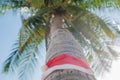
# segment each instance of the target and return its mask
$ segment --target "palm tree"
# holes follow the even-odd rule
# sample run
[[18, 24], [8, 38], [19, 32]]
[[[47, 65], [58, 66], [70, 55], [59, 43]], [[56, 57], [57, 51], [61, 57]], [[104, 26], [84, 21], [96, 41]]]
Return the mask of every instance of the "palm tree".
[[[18, 71], [19, 79], [22, 80], [26, 80], [28, 75], [26, 74], [32, 75], [33, 72], [35, 68], [38, 63], [38, 59], [37, 58], [35, 58], [40, 56], [39, 50], [39, 46], [42, 42], [44, 39], [46, 43], [46, 52], [47, 50], [46, 58], [46, 62], [47, 68], [43, 75], [43, 80], [61, 80], [59, 79], [68, 80], [66, 79], [73, 80], [95, 80], [92, 70], [96, 73], [96, 74], [101, 73], [106, 70], [107, 71], [109, 70], [112, 60], [116, 58], [118, 55], [117, 53], [113, 53], [113, 50], [107, 45], [112, 44], [112, 40], [115, 38], [115, 34], [117, 34], [117, 30], [112, 27], [108, 25], [110, 23], [106, 21], [105, 21], [99, 17], [95, 14], [90, 11], [96, 9], [97, 9], [101, 10], [105, 8], [117, 8], [120, 6], [120, 2], [117, 0], [109, 0], [111, 1], [105, 0], [95, 0], [97, 1], [91, 0], [92, 1], [86, 0], [3, 0], [5, 1], [0, 1], [0, 9], [1, 13], [3, 13], [7, 11], [12, 9], [15, 11], [20, 12], [21, 18], [23, 23], [19, 33], [19, 38], [16, 44], [18, 46], [13, 49], [13, 51], [10, 56], [5, 62], [4, 68], [3, 70], [4, 72], [13, 71]], [[78, 63], [76, 62], [79, 61], [83, 63], [84, 64]], [[61, 59], [61, 58], [66, 57], [65, 59]], [[108, 43], [107, 40], [111, 40]], [[71, 60], [72, 58], [72, 61], [68, 61]], [[88, 65], [89, 63], [90, 67]], [[67, 61], [65, 60], [68, 59]]]

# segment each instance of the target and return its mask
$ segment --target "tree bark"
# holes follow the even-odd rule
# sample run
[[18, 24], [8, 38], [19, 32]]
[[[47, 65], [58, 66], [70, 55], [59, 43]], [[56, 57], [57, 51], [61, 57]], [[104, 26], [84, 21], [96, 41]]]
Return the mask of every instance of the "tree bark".
[[[71, 33], [67, 30], [63, 28], [63, 24], [64, 25], [62, 21], [62, 18], [58, 15], [56, 15], [52, 24], [51, 25], [50, 36], [51, 34], [51, 41], [47, 51], [46, 59], [46, 63], [47, 62], [51, 59], [63, 53], [65, 53], [73, 56], [84, 60], [86, 63], [86, 60], [83, 53], [82, 52], [81, 46], [79, 44], [75, 39]], [[43, 73], [44, 78], [42, 79], [47, 80], [97, 80], [94, 77], [94, 75], [83, 72], [85, 71], [81, 71], [79, 70], [74, 68], [74, 65], [72, 68], [67, 68], [66, 66], [65, 70], [64, 68], [52, 70], [53, 71], [49, 73], [49, 69], [50, 71], [49, 67], [47, 71]], [[68, 66], [69, 67], [70, 67], [70, 65]]]

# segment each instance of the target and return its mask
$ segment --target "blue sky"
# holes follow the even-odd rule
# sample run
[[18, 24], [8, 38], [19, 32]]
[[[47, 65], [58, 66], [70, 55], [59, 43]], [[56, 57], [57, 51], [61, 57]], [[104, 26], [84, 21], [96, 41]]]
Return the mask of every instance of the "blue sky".
[[[15, 14], [11, 13], [13, 12], [9, 12], [3, 16], [0, 15], [0, 52], [1, 50], [0, 55], [0, 71], [1, 73], [1, 69], [3, 65], [3, 61], [7, 58], [11, 51], [12, 47], [12, 46], [15, 42], [17, 39], [17, 35], [21, 26], [21, 21], [19, 16]], [[119, 78], [119, 74], [117, 73], [120, 73], [120, 68], [119, 70], [120, 65], [120, 61], [116, 61], [118, 62], [114, 62], [112, 66], [114, 68], [112, 68], [110, 73], [107, 73], [105, 77], [103, 78], [105, 79], [98, 79], [101, 80], [112, 80], [117, 79]], [[8, 77], [5, 75], [0, 74], [0, 80], [2, 79], [3, 80], [15, 80], [17, 79], [12, 79], [9, 75]], [[111, 17], [115, 16], [114, 17], [118, 18], [117, 16], [119, 15], [111, 14], [112, 15], [108, 14], [111, 15], [109, 16], [114, 15]], [[37, 79], [35, 80], [39, 80], [41, 79]]]

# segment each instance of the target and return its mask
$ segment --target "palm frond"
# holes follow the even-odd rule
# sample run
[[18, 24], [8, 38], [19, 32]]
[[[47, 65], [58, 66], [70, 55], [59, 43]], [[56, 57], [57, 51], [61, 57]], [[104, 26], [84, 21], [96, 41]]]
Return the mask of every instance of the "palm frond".
[[39, 8], [43, 6], [44, 6], [44, 0], [24, 0], [31, 5], [29, 6], [35, 8]]
[[74, 5], [77, 5], [81, 8], [85, 8], [83, 9], [89, 8], [89, 9], [93, 8], [91, 9], [96, 8], [100, 9], [107, 8], [116, 8], [120, 7], [120, 1], [116, 0], [108, 0], [110, 1], [106, 0], [84, 0], [86, 1], [82, 0], [70, 0], [73, 5], [74, 2]]
[[[116, 20], [113, 19], [113, 20], [109, 18], [109, 17], [100, 16], [103, 21], [109, 26], [111, 26], [108, 28], [111, 28], [114, 33], [119, 35], [120, 33], [120, 31], [118, 27], [120, 24], [118, 19], [114, 19]], [[113, 21], [114, 21], [114, 22], [113, 23]]]
[[[36, 58], [39, 58], [38, 54], [42, 54], [38, 52], [39, 48], [38, 50], [38, 43], [34, 42], [35, 43], [31, 43], [26, 46], [22, 52], [23, 53], [19, 53], [22, 54], [20, 56], [19, 63], [19, 67], [18, 65], [19, 69], [18, 72], [18, 76], [20, 80], [28, 79], [31, 80], [32, 78], [32, 76], [35, 70], [38, 65], [38, 59]], [[29, 74], [30, 77], [28, 77]]]
[[113, 39], [115, 36], [113, 32], [111, 30], [107, 24], [106, 22], [105, 24], [105, 21], [101, 19], [99, 19], [99, 23], [104, 25], [101, 26], [104, 31], [109, 37]]
[[39, 41], [40, 43], [43, 39], [45, 31], [45, 29], [40, 27], [36, 27], [33, 31], [35, 32], [29, 33], [31, 32], [27, 32], [27, 30], [21, 29], [20, 33], [19, 44], [19, 52], [23, 51], [27, 44], [33, 43], [37, 42], [39, 45]]
[[44, 9], [41, 9], [36, 13], [37, 14], [30, 17], [29, 18], [24, 20], [23, 18], [23, 27], [21, 28], [19, 42], [19, 50], [22, 51], [24, 49], [25, 45], [31, 42], [33, 40], [31, 39], [36, 39], [36, 43], [37, 42], [41, 41], [40, 37], [41, 38], [43, 39], [45, 32], [45, 23], [46, 23], [44, 18], [45, 12], [48, 10]]
[[13, 49], [13, 53], [12, 51], [11, 55], [5, 62], [4, 70], [2, 71], [7, 72], [11, 70], [14, 71], [14, 72], [18, 70], [19, 73], [18, 74], [20, 79], [25, 78], [25, 74], [26, 76], [28, 72], [28, 76], [30, 73], [31, 75], [34, 70], [36, 65], [37, 65], [37, 61], [36, 57], [38, 57], [38, 54], [41, 54], [36, 51], [40, 50], [38, 48], [44, 38], [45, 30], [45, 24], [44, 20], [41, 19], [44, 19], [38, 16], [33, 16], [31, 17], [26, 20], [25, 21], [22, 28], [21, 29], [19, 35], [19, 41], [16, 43], [17, 47], [18, 48]]
[[33, 72], [34, 72], [35, 68], [38, 64], [38, 61], [36, 57], [38, 57], [38, 54], [41, 54], [37, 51], [39, 51], [38, 47], [41, 43], [44, 38], [45, 30], [45, 21], [42, 14], [43, 14], [45, 13], [40, 11], [39, 13], [35, 13], [37, 14], [32, 16], [27, 19], [23, 20], [23, 26], [20, 31], [19, 44], [19, 48], [20, 58], [18, 64], [19, 64], [19, 68], [18, 72], [19, 78], [20, 80], [27, 79], [33, 79], [29, 77], [27, 77], [28, 75], [32, 76]]
[[[92, 57], [92, 61], [90, 62], [89, 63], [91, 67], [95, 73], [95, 74], [99, 74], [100, 75], [104, 73], [105, 71], [109, 71], [111, 66], [111, 60], [112, 62], [111, 56], [112, 55], [107, 52], [102, 50], [99, 50], [98, 48], [98, 50], [93, 47], [93, 48], [90, 49], [93, 51], [88, 54], [88, 60], [91, 55]], [[94, 56], [93, 57], [93, 55], [94, 55]]]
[[56, 0], [4, 0], [4, 1], [2, 0], [0, 4], [0, 12], [4, 12], [9, 9], [16, 9], [25, 7], [37, 9], [42, 7], [45, 6], [52, 7], [52, 8], [60, 6], [75, 5], [76, 5], [83, 9], [100, 8], [98, 9], [103, 8], [119, 8], [120, 6], [120, 1], [118, 0], [109, 0], [111, 1], [105, 0], [95, 0], [97, 1], [92, 0], [88, 1], [90, 0], [83, 1], [85, 0], [58, 0], [60, 1]]
[[[107, 37], [110, 37], [112, 39], [114, 39], [115, 35], [112, 30], [111, 31], [110, 25], [106, 25], [109, 23], [108, 22], [101, 19], [101, 18], [94, 14], [89, 11], [85, 10], [82, 9], [74, 6], [72, 7], [73, 6], [69, 7], [68, 6], [67, 13], [68, 15], [65, 15], [65, 19], [68, 23], [70, 27], [71, 25], [72, 31], [70, 32], [74, 33], [74, 36], [78, 36], [76, 38], [80, 43], [80, 44], [82, 47], [87, 60], [88, 60], [89, 63], [93, 70], [96, 74], [101, 72], [101, 73], [105, 71], [109, 71], [111, 64], [111, 62], [118, 56], [114, 56], [117, 55], [110, 52], [107, 46], [108, 45], [107, 40], [110, 38]], [[69, 17], [67, 16], [69, 15]], [[71, 15], [71, 19], [70, 17]], [[77, 34], [79, 35], [76, 35]]]
[[[15, 60], [17, 64], [18, 59], [19, 59], [18, 46], [18, 42], [14, 44], [16, 44], [16, 45], [14, 49], [12, 49], [12, 52], [11, 52], [9, 57], [8, 57], [4, 63], [3, 72], [6, 72], [4, 73], [11, 71], [15, 71], [15, 68], [13, 68], [16, 67], [18, 65], [14, 63]], [[13, 66], [11, 65], [14, 65], [14, 67]]]
[[[103, 29], [104, 33], [107, 33], [105, 34], [111, 38], [114, 38], [114, 33], [112, 32], [113, 31], [108, 28], [110, 27], [107, 27], [106, 23], [101, 19], [97, 16], [89, 11], [81, 9], [77, 7], [73, 6], [70, 6], [68, 7], [67, 8], [68, 11], [66, 12], [70, 12], [68, 13], [70, 17], [71, 16], [71, 19], [69, 16], [69, 19], [67, 16], [68, 19], [66, 20], [70, 20], [67, 22], [72, 24], [70, 25], [73, 26], [75, 25], [76, 28], [80, 28], [81, 26], [81, 29], [85, 27], [89, 28], [89, 30], [91, 30], [96, 33], [98, 33], [97, 35], [99, 35], [98, 31], [99, 32], [102, 32]], [[74, 14], [76, 16], [72, 17]]]
[[29, 77], [25, 77], [29, 75], [30, 75], [32, 76], [34, 72], [34, 71], [36, 68], [37, 65], [38, 67], [38, 58], [42, 56], [39, 56], [42, 54], [39, 52], [39, 48], [38, 50], [40, 43], [41, 45], [42, 40], [38, 41], [40, 42], [36, 41], [35, 42], [36, 38], [35, 36], [33, 40], [32, 38], [32, 42], [30, 42], [27, 44], [26, 45], [22, 51], [20, 52], [18, 47], [18, 43], [17, 42], [17, 47], [13, 49], [13, 51], [10, 55], [10, 56], [5, 62], [3, 72], [10, 72], [8, 71], [13, 72], [17, 72], [19, 76], [19, 79], [21, 80], [31, 78]]
[[65, 5], [63, 6], [68, 5], [76, 5], [83, 9], [87, 9], [90, 8], [88, 9], [95, 8], [101, 9], [106, 8], [116, 8], [120, 7], [120, 1], [118, 0], [113, 0], [107, 1], [109, 0], [58, 0], [60, 1], [56, 0], [44, 0], [45, 5], [50, 7], [51, 6], [56, 6]]
[[119, 54], [120, 53], [112, 49], [112, 47], [108, 46], [108, 48], [112, 55], [114, 59], [118, 59], [119, 55], [120, 56]]
[[0, 5], [0, 13], [4, 13], [9, 10], [13, 9], [14, 10], [24, 7], [28, 7], [29, 9], [30, 6], [26, 1], [22, 0], [1, 0]]

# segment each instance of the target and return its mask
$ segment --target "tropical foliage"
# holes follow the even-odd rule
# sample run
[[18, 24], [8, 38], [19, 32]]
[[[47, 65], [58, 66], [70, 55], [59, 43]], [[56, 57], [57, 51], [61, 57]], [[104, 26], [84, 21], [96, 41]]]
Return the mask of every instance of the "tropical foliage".
[[49, 36], [50, 22], [51, 24], [54, 15], [52, 14], [59, 14], [63, 18], [65, 26], [65, 28], [71, 31], [71, 32], [79, 42], [82, 48], [88, 62], [95, 73], [100, 73], [104, 71], [109, 71], [112, 61], [113, 60], [118, 56], [118, 53], [113, 50], [109, 45], [112, 45], [113, 40], [120, 31], [114, 26], [114, 28], [111, 24], [110, 20], [108, 20], [102, 19], [106, 17], [99, 17], [91, 11], [97, 10], [96, 9], [101, 11], [105, 8], [112, 9], [118, 9], [120, 5], [120, 1], [118, 0], [1, 0], [0, 3], [0, 13], [3, 14], [9, 10], [12, 10], [17, 13], [20, 13], [21, 18], [22, 22], [22, 26], [19, 33], [19, 38], [13, 51], [9, 57], [5, 62], [4, 68], [3, 70], [4, 72], [13, 71], [18, 71], [18, 75], [21, 80], [25, 78], [25, 76], [32, 75], [32, 71], [34, 70], [38, 63], [38, 59], [36, 57], [40, 56], [41, 53], [38, 52], [40, 47], [39, 46], [42, 42], [44, 39], [46, 42], [46, 49], [49, 45], [49, 41], [50, 41]]

